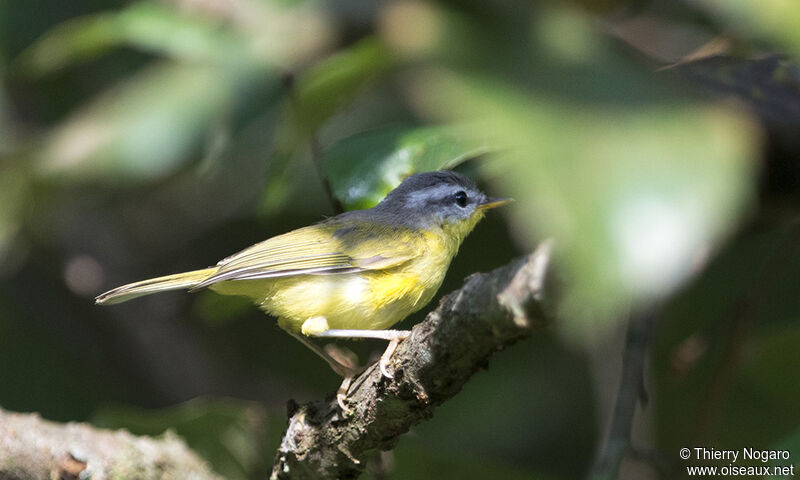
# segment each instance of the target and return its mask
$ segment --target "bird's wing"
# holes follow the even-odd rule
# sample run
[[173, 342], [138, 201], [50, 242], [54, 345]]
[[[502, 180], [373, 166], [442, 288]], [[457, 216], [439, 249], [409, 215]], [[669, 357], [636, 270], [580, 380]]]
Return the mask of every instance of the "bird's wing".
[[397, 232], [381, 232], [380, 230], [393, 227], [379, 227], [360, 225], [343, 227], [334, 223], [323, 223], [303, 228], [263, 241], [220, 261], [217, 266], [217, 271], [194, 288], [200, 288], [222, 281], [235, 280], [258, 279], [307, 274], [337, 274], [390, 268], [401, 264], [421, 254], [420, 242], [406, 241], [394, 241], [389, 248], [385, 239], [387, 233], [395, 240], [398, 234], [416, 235], [406, 229]]

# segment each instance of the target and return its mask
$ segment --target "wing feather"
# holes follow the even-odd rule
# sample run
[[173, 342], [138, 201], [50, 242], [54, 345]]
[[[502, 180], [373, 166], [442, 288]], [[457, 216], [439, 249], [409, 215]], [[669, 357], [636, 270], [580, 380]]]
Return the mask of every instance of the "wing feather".
[[[386, 269], [408, 261], [422, 252], [408, 245], [419, 245], [419, 242], [402, 242], [399, 249], [394, 241], [392, 250], [387, 252], [384, 232], [376, 236], [373, 225], [361, 224], [342, 228], [338, 222], [323, 222], [268, 239], [228, 257], [218, 263], [216, 272], [194, 287], [199, 289], [221, 281], [261, 279], [299, 275], [341, 274], [369, 270]], [[413, 235], [413, 231], [404, 230], [390, 233], [396, 239], [398, 234]]]

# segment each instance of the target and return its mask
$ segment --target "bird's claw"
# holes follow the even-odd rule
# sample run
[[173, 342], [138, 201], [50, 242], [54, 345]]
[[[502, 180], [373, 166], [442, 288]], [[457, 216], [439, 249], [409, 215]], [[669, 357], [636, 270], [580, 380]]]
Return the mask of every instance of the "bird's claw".
[[[347, 416], [352, 414], [352, 410], [347, 407], [346, 402], [348, 392], [352, 382], [363, 370], [363, 368], [356, 367], [352, 359], [341, 358], [337, 350], [332, 350], [326, 347], [326, 357], [331, 358], [330, 364], [335, 371], [345, 378], [337, 391], [336, 398], [337, 403], [342, 412]], [[390, 339], [386, 349], [382, 355], [379, 362], [379, 369], [383, 377], [390, 379], [394, 379], [394, 373], [389, 370], [389, 365], [391, 358], [400, 342], [401, 342], [409, 336], [410, 332], [401, 331], [403, 332], [393, 332], [394, 336]]]
[[381, 373], [385, 378], [392, 379], [394, 378], [394, 374], [389, 371], [388, 368], [388, 360], [386, 361], [382, 357], [379, 362], [379, 368]]
[[342, 383], [337, 391], [336, 398], [337, 403], [342, 412], [347, 416], [351, 415], [352, 411], [346, 406], [345, 401], [346, 400], [348, 391], [354, 376], [346, 376]]
[[388, 368], [391, 358], [400, 342], [401, 342], [409, 335], [403, 335], [391, 339], [388, 344], [386, 349], [382, 355], [379, 362], [379, 368], [383, 376], [389, 379], [394, 379], [394, 374], [390, 372]]

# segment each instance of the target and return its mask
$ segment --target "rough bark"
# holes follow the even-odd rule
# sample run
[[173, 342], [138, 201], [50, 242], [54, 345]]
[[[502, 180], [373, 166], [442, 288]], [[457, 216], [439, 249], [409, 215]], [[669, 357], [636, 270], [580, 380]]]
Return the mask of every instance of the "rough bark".
[[77, 423], [59, 424], [41, 419], [37, 414], [12, 413], [0, 410], [0, 479], [38, 480], [43, 479], [77, 479], [90, 478], [94, 480], [113, 478], [160, 479], [222, 479], [211, 468], [185, 445], [182, 440], [169, 432], [157, 439], [135, 436], [124, 430], [114, 431], [98, 429], [86, 424]]
[[410, 337], [399, 345], [393, 357], [394, 379], [384, 378], [375, 364], [355, 380], [348, 396], [351, 412], [348, 416], [340, 412], [334, 399], [313, 402], [291, 409], [289, 421], [273, 467], [271, 479], [327, 479], [356, 478], [364, 469], [366, 460], [379, 451], [393, 448], [400, 436], [414, 425], [430, 418], [435, 407], [456, 394], [474, 373], [484, 367], [492, 354], [530, 335], [533, 330], [544, 325], [541, 297], [551, 249], [550, 242], [546, 242], [531, 255], [486, 274], [475, 274], [467, 278], [462, 287], [443, 298], [438, 307], [421, 323], [414, 327]]

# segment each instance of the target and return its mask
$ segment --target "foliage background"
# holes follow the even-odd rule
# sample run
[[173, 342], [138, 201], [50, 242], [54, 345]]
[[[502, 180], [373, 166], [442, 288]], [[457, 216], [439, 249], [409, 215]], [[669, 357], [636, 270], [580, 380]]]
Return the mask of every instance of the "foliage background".
[[[620, 475], [632, 478], [681, 475], [680, 446], [787, 448], [800, 456], [800, 410], [797, 399], [800, 292], [800, 232], [798, 226], [800, 74], [794, 61], [800, 49], [800, 7], [779, 0], [581, 1], [573, 3], [481, 2], [358, 2], [165, 0], [161, 2], [10, 0], [0, 5], [0, 406], [63, 421], [81, 421], [155, 435], [171, 427], [228, 478], [262, 478], [271, 462], [284, 423], [286, 399], [313, 400], [334, 390], [339, 381], [323, 364], [249, 304], [208, 293], [158, 295], [108, 309], [93, 306], [93, 296], [120, 283], [205, 266], [259, 240], [334, 214], [323, 177], [345, 208], [370, 207], [408, 173], [452, 166], [467, 173], [493, 194], [515, 196], [516, 206], [488, 217], [469, 238], [452, 266], [441, 292], [452, 290], [471, 272], [489, 270], [528, 250], [544, 237], [555, 236], [560, 247], [560, 294], [553, 306], [554, 328], [501, 354], [433, 419], [405, 437], [386, 464], [391, 478], [578, 478], [586, 475], [604, 441], [619, 377], [622, 338], [629, 313], [658, 306], [660, 313], [645, 379], [651, 400], [637, 415], [633, 443], [643, 455], [627, 458]], [[378, 344], [348, 343], [365, 358]]]

